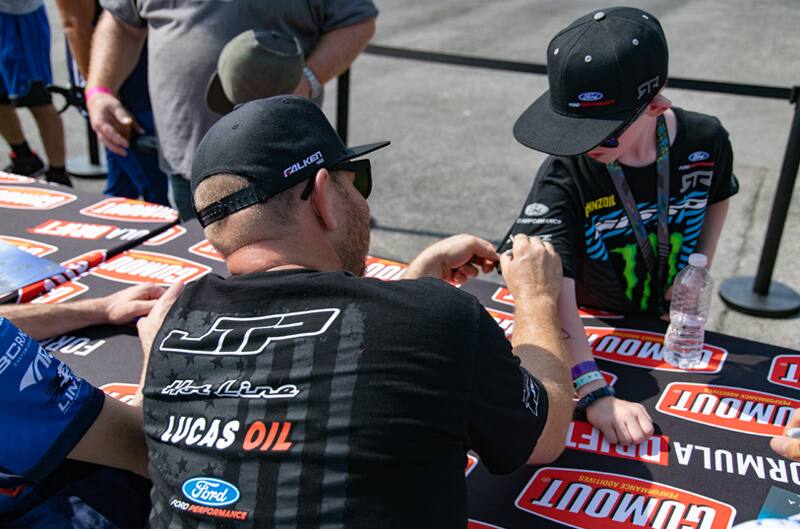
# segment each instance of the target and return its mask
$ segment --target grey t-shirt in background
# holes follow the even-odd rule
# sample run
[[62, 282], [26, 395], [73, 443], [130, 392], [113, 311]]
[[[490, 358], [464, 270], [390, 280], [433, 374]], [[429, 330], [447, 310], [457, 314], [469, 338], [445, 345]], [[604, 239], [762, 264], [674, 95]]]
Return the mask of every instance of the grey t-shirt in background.
[[208, 81], [216, 67], [218, 56], [225, 44], [235, 36], [249, 29], [272, 29], [291, 34], [298, 38], [306, 57], [310, 54], [323, 34], [377, 16], [377, 9], [371, 0], [102, 0], [101, 5], [119, 20], [132, 26], [148, 28], [149, 89], [161, 152], [163, 170], [172, 174], [190, 175], [194, 151], [204, 135], [221, 116], [210, 111], [205, 104], [205, 93]]
[[21, 15], [28, 14], [38, 9], [44, 4], [44, 0], [0, 0], [0, 13], [15, 15]]

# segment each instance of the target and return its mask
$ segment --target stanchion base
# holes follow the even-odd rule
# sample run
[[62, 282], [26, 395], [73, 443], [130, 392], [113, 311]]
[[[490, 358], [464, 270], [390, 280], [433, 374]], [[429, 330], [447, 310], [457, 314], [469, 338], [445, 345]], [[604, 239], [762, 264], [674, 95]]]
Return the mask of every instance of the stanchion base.
[[746, 314], [768, 318], [785, 318], [793, 316], [800, 311], [800, 295], [791, 288], [783, 284], [773, 280], [770, 285], [769, 293], [765, 297], [753, 291], [754, 277], [736, 277], [726, 279], [720, 284], [719, 295], [726, 304], [733, 309]]
[[67, 160], [66, 167], [67, 172], [72, 175], [79, 178], [100, 179], [105, 178], [107, 173], [107, 167], [101, 159], [100, 164], [93, 164], [87, 155], [78, 155]]

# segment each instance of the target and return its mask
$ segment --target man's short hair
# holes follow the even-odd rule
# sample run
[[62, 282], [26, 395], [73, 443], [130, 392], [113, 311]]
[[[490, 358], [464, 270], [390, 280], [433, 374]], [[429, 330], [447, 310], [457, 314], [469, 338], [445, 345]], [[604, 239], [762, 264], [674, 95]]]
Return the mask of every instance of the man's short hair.
[[[297, 217], [297, 204], [302, 186], [298, 185], [277, 194], [264, 202], [257, 203], [209, 225], [205, 229], [206, 237], [225, 258], [242, 247], [264, 240], [273, 239], [282, 234], [294, 224]], [[193, 196], [198, 212], [225, 197], [250, 185], [249, 180], [241, 176], [223, 173], [209, 177], [199, 184]]]

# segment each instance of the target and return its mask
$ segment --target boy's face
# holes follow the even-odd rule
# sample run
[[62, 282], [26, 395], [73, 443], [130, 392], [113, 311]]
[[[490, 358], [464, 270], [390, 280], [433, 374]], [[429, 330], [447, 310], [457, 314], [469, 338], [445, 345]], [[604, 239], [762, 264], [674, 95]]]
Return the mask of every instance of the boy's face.
[[643, 142], [649, 142], [654, 144], [655, 140], [654, 132], [655, 118], [673, 106], [671, 101], [659, 93], [651, 101], [641, 115], [618, 137], [618, 145], [613, 148], [598, 146], [585, 154], [600, 163], [607, 164], [618, 159], [629, 150]]

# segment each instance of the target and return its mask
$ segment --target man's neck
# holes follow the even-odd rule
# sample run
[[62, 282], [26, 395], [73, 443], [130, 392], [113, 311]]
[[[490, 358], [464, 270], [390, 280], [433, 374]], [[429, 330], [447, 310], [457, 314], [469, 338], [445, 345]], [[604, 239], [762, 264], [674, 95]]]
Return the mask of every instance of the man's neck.
[[[617, 160], [620, 164], [631, 167], [645, 167], [652, 164], [656, 161], [657, 152], [656, 147], [656, 136], [657, 116], [649, 117], [637, 141], [632, 145]], [[676, 131], [676, 121], [674, 113], [671, 109], [667, 109], [664, 113], [668, 131], [670, 146], [674, 142]]]
[[226, 265], [232, 275], [242, 275], [248, 273], [306, 268], [321, 271], [329, 271], [342, 270], [342, 266], [336, 254], [329, 254], [318, 248], [317, 252], [303, 251], [290, 244], [278, 244], [274, 241], [264, 242], [251, 244], [237, 250], [226, 258]]

